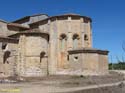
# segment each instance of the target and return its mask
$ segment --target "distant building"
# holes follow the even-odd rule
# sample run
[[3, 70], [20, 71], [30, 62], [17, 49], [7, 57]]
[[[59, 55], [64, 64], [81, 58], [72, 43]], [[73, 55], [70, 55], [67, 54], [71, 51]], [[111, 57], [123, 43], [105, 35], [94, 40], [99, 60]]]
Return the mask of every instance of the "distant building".
[[44, 14], [37, 14], [39, 15], [27, 16], [25, 17], [17, 20], [11, 23], [5, 22], [2, 20], [0, 20], [0, 75], [5, 77], [12, 76], [33, 77], [37, 77], [51, 75], [61, 75], [65, 74], [72, 75], [103, 75], [108, 74], [108, 51], [104, 50], [100, 50], [92, 48], [92, 34], [91, 29], [92, 31], [91, 24], [92, 20], [88, 17], [75, 14], [68, 14], [56, 16], [49, 17], [48, 15]]

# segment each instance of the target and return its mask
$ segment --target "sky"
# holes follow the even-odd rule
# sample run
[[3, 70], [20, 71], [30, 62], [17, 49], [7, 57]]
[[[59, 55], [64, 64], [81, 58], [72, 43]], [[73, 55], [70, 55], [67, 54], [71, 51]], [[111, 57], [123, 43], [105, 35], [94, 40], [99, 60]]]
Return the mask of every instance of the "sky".
[[125, 58], [125, 53], [122, 48], [122, 44], [125, 47], [125, 4], [125, 0], [0, 0], [0, 19], [6, 20], [6, 21], [10, 22], [19, 18], [30, 15], [42, 13], [47, 14], [50, 16], [63, 14], [70, 13], [74, 13], [79, 14], [84, 16], [88, 16], [92, 18], [93, 22], [92, 22], [93, 42], [93, 47], [95, 48], [102, 49], [106, 50], [105, 49], [110, 51], [109, 56], [109, 61], [112, 62], [117, 62], [118, 58], [120, 60], [124, 60]]

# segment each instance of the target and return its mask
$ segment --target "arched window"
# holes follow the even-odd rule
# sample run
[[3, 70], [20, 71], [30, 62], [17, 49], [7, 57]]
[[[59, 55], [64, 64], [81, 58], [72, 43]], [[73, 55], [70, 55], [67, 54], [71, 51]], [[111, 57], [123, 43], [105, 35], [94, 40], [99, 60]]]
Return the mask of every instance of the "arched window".
[[42, 62], [42, 58], [45, 56], [45, 52], [41, 52], [40, 55], [40, 64]]
[[89, 45], [89, 41], [88, 43], [89, 38], [87, 34], [84, 35], [85, 46], [88, 47]]
[[7, 45], [7, 43], [3, 42], [2, 45], [2, 50], [5, 50]]
[[64, 34], [63, 33], [60, 37], [60, 45], [61, 51], [64, 51], [66, 49], [67, 45], [67, 36]]
[[74, 34], [73, 37], [73, 46], [74, 50], [76, 48], [78, 48], [79, 40], [79, 35], [78, 34]]
[[3, 64], [7, 63], [8, 65], [9, 63], [8, 59], [10, 56], [11, 52], [9, 51], [5, 51], [4, 53], [3, 60]]
[[84, 38], [85, 39], [83, 40], [88, 41], [88, 37], [85, 33]]

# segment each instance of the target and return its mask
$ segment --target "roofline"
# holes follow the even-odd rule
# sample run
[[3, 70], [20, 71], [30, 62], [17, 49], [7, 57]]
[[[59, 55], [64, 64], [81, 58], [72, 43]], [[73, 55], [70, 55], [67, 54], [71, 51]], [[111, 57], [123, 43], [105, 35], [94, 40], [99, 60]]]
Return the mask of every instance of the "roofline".
[[8, 23], [7, 26], [11, 26], [21, 28], [28, 30], [30, 29], [30, 28], [17, 23]]
[[86, 18], [90, 20], [91, 23], [92, 21], [92, 19], [91, 18], [87, 16], [82, 16], [78, 15], [74, 14], [76, 15], [70, 14], [67, 14], [63, 15], [59, 15], [50, 17], [43, 20], [40, 20], [40, 21], [29, 24], [30, 25], [38, 24], [43, 21], [50, 20], [54, 18], [65, 17], [71, 16], [74, 17], [79, 17]]
[[26, 16], [21, 18], [11, 22], [12, 23], [17, 23], [22, 20], [30, 18], [30, 16]]
[[18, 43], [19, 39], [8, 37], [0, 36], [0, 42], [7, 42], [14, 43]]
[[37, 35], [35, 34], [40, 35], [41, 35], [41, 34], [49, 36], [49, 34], [47, 33], [34, 31], [29, 32], [25, 31], [23, 32], [21, 32], [10, 35], [7, 37], [10, 37], [22, 35]]
[[27, 19], [31, 17], [42, 15], [45, 15], [49, 17], [47, 14], [34, 14], [36, 15], [26, 16], [21, 18], [14, 21], [12, 21], [12, 23], [16, 23], [22, 20]]
[[8, 23], [8, 22], [1, 19], [0, 20], [1, 22]]
[[70, 54], [85, 53], [94, 53], [107, 55], [109, 52], [108, 50], [102, 50], [91, 48], [81, 48], [83, 49], [70, 50], [67, 52]]
[[30, 16], [31, 17], [42, 15], [45, 15], [49, 17], [49, 15], [47, 14], [35, 14]]

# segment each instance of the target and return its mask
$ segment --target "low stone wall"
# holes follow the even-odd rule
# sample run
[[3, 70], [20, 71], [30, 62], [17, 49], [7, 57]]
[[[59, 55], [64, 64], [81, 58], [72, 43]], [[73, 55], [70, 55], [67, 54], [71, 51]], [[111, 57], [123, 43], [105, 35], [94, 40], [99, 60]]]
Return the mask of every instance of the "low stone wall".
[[78, 71], [80, 73], [78, 74], [85, 75], [103, 75], [108, 74], [108, 51], [99, 50], [93, 49], [82, 49], [78, 50], [73, 50], [69, 51], [69, 67], [70, 67], [69, 69], [71, 70], [72, 74], [77, 74]]

